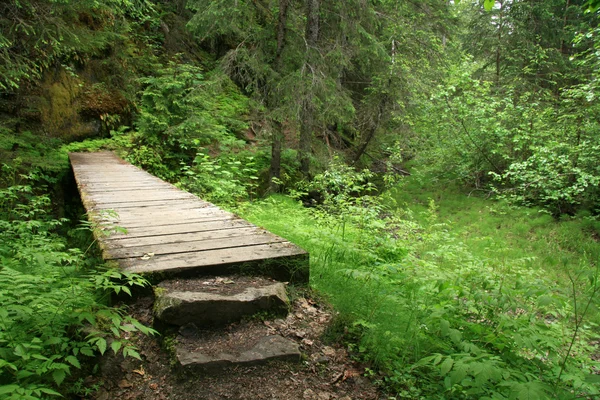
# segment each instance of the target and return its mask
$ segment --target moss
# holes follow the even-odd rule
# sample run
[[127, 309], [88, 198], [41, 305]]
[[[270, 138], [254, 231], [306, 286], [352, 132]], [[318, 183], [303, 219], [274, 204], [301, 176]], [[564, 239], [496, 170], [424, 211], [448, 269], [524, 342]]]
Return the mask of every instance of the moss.
[[76, 101], [81, 92], [82, 82], [76, 75], [68, 73], [63, 67], [59, 71], [53, 74], [46, 74], [44, 81], [42, 83], [42, 96], [44, 100], [39, 104], [41, 121], [47, 132], [54, 137], [66, 137], [77, 135], [80, 123]]

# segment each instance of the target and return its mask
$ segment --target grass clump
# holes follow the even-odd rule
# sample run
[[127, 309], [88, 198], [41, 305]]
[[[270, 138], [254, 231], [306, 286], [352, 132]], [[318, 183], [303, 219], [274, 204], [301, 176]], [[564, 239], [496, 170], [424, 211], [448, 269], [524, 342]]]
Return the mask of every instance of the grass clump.
[[[358, 338], [350, 347], [383, 371], [382, 383], [398, 398], [462, 399], [467, 398], [568, 398], [598, 394], [595, 384], [597, 364], [593, 359], [596, 321], [596, 295], [599, 288], [598, 271], [593, 259], [593, 243], [581, 242], [591, 250], [587, 257], [574, 252], [576, 226], [570, 221], [562, 226], [545, 215], [474, 199], [450, 206], [442, 201], [447, 192], [433, 194], [423, 193], [423, 202], [412, 209], [396, 206], [396, 199], [409, 203], [408, 193], [416, 188], [407, 187], [377, 195], [366, 183], [365, 176], [351, 169], [337, 169], [341, 176], [330, 171], [315, 181], [333, 179], [338, 186], [324, 191], [322, 204], [308, 210], [292, 198], [279, 196], [245, 206], [241, 211], [246, 218], [304, 247], [311, 255], [311, 287], [326, 294], [347, 324], [348, 337]], [[501, 223], [507, 229], [492, 235], [492, 225], [474, 217], [485, 213], [494, 224]], [[464, 212], [463, 225], [445, 220], [447, 214], [459, 220]], [[320, 182], [320, 188], [332, 188], [333, 182]], [[528, 212], [540, 218], [525, 218]]]

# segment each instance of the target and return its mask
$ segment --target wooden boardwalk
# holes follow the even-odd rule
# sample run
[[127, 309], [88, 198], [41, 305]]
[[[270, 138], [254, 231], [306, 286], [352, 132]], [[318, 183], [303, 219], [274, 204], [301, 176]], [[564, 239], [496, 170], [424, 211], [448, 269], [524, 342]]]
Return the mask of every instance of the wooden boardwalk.
[[100, 227], [96, 234], [106, 260], [115, 260], [123, 270], [142, 274], [217, 273], [246, 268], [253, 268], [279, 278], [305, 282], [308, 278], [308, 255], [303, 249], [240, 218], [169, 184], [124, 161], [111, 152], [92, 153], [70, 153], [70, 159], [81, 197], [91, 222]]

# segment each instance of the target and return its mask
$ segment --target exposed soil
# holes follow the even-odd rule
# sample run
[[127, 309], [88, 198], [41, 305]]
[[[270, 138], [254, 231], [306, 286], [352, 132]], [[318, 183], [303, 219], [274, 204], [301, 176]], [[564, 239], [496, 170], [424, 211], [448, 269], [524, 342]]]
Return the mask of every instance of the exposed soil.
[[237, 355], [255, 346], [259, 339], [269, 335], [268, 328], [259, 321], [244, 321], [242, 322], [229, 325], [226, 329], [216, 328], [209, 330], [200, 330], [193, 324], [189, 324], [180, 328], [177, 340], [187, 351], [194, 352], [199, 351], [208, 356], [217, 356], [222, 352]]
[[[185, 370], [178, 366], [171, 350], [175, 333], [153, 338], [139, 336], [135, 337], [143, 361], [112, 356], [105, 357], [101, 362], [98, 374], [87, 378], [86, 385], [99, 385], [100, 389], [90, 398], [100, 400], [125, 399], [204, 399], [209, 400], [240, 399], [316, 400], [385, 399], [370, 380], [364, 377], [366, 367], [354, 361], [342, 344], [325, 343], [323, 335], [333, 318], [332, 311], [312, 300], [309, 296], [301, 295], [294, 300], [291, 312], [286, 318], [264, 321], [256, 319], [241, 322], [222, 329], [223, 334], [229, 329], [244, 332], [253, 327], [267, 334], [278, 334], [295, 341], [299, 344], [303, 355], [301, 362], [272, 362], [264, 365], [222, 368], [213, 371]], [[142, 297], [130, 305], [130, 312], [144, 324], [152, 324], [152, 297]], [[214, 331], [210, 334], [202, 333], [217, 341], [221, 340]], [[225, 286], [234, 284], [214, 281], [216, 285]], [[258, 282], [261, 278], [247, 278]], [[201, 281], [210, 282], [210, 278]], [[210, 340], [205, 344], [210, 347]]]
[[156, 286], [173, 291], [182, 292], [199, 292], [212, 293], [222, 295], [235, 295], [244, 292], [249, 287], [255, 287], [255, 288], [267, 286], [277, 282], [271, 279], [261, 277], [238, 275], [223, 277], [214, 277], [182, 279], [175, 279], [163, 281]]

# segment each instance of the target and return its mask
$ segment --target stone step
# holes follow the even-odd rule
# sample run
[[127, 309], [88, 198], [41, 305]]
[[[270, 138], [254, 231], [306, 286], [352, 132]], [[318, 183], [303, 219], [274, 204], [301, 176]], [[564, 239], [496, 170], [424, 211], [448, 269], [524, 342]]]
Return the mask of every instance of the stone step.
[[263, 323], [255, 321], [232, 325], [226, 330], [212, 331], [199, 329], [195, 324], [188, 324], [181, 327], [176, 340], [175, 353], [180, 366], [184, 368], [196, 368], [213, 371], [225, 368], [246, 365], [254, 365], [276, 360], [283, 361], [300, 361], [301, 355], [298, 344], [292, 340], [276, 335], [270, 334]]
[[202, 278], [171, 280], [163, 281], [155, 287], [155, 297], [154, 314], [156, 319], [164, 323], [179, 326], [191, 323], [201, 326], [226, 324], [260, 312], [266, 312], [274, 314], [286, 314], [289, 306], [289, 300], [283, 283], [264, 278], [235, 275], [225, 278]]

